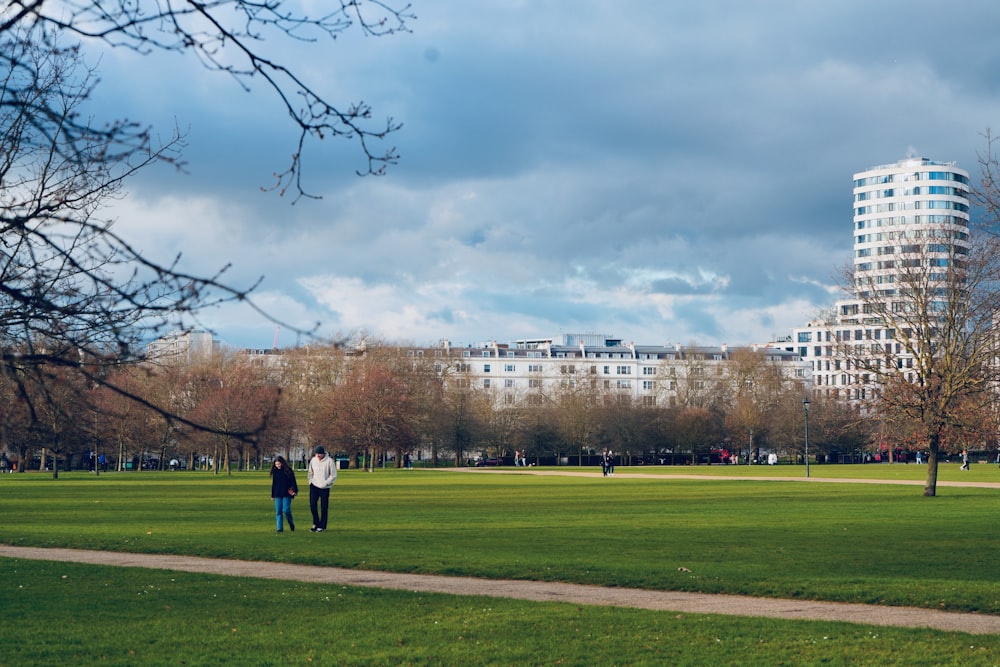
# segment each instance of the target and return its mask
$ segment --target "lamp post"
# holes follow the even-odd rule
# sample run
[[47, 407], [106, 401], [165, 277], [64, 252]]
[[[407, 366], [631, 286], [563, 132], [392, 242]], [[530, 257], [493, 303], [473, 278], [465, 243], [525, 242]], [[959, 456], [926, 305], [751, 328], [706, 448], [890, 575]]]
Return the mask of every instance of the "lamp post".
[[807, 396], [802, 402], [804, 411], [805, 423], [805, 471], [806, 477], [810, 477], [809, 460], [809, 451], [808, 428], [808, 421], [810, 405], [811, 403]]

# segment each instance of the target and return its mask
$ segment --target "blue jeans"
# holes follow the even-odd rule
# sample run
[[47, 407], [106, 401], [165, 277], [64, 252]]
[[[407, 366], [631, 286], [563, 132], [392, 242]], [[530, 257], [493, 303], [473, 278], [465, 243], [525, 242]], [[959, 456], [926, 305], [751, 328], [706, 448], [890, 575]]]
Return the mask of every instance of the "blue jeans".
[[274, 501], [275, 506], [276, 526], [278, 531], [283, 531], [284, 527], [283, 522], [283, 518], [287, 518], [290, 530], [294, 530], [294, 524], [291, 511], [291, 505], [292, 497], [286, 495], [285, 497], [275, 498]]

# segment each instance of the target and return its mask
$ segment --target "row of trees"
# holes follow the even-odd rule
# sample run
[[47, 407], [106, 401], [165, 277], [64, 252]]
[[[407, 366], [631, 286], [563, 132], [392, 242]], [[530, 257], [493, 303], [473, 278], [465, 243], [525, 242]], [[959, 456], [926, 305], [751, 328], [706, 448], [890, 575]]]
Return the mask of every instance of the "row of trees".
[[[193, 469], [204, 459], [216, 473], [252, 467], [276, 453], [297, 461], [318, 443], [371, 467], [375, 461], [393, 460], [400, 466], [405, 453], [427, 455], [430, 464], [463, 464], [472, 458], [510, 456], [516, 450], [525, 450], [530, 458], [585, 463], [589, 455], [606, 447], [635, 463], [706, 461], [723, 450], [745, 462], [761, 448], [788, 457], [803, 453], [802, 385], [788, 380], [760, 353], [738, 349], [709, 389], [687, 389], [683, 378], [672, 393], [680, 400], [672, 407], [644, 404], [619, 391], [602, 389], [590, 381], [554, 385], [501, 401], [495, 390], [477, 388], [429, 359], [409, 356], [394, 346], [368, 346], [362, 354], [335, 346], [294, 350], [281, 356], [281, 365], [259, 365], [254, 355], [222, 353], [192, 365], [123, 364], [79, 373], [71, 364], [52, 373], [45, 397], [22, 395], [26, 388], [10, 381], [2, 384], [2, 444], [23, 465], [37, 456], [81, 462], [85, 453], [100, 453], [123, 469], [132, 460], [178, 458]], [[838, 402], [815, 400], [811, 414], [811, 453], [861, 452], [872, 440], [868, 422]], [[107, 374], [107, 382], [92, 382], [94, 373]]]

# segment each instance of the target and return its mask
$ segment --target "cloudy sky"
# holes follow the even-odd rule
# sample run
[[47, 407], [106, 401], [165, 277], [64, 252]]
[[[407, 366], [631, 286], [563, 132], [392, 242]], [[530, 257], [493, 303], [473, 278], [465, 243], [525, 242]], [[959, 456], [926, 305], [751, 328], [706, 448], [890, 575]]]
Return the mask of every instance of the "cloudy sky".
[[[336, 41], [301, 45], [271, 38], [263, 45], [335, 102], [371, 102], [377, 120], [391, 116], [405, 125], [391, 139], [402, 159], [382, 177], [357, 177], [364, 164], [357, 146], [341, 139], [312, 143], [305, 156], [306, 185], [323, 199], [293, 201], [262, 190], [295, 149], [296, 131], [272, 94], [259, 83], [250, 92], [178, 55], [140, 56], [120, 50], [102, 53], [100, 94], [110, 108], [168, 131], [175, 125], [187, 132], [187, 174], [159, 167], [137, 177], [113, 212], [121, 232], [156, 257], [183, 251], [185, 268], [207, 274], [230, 262], [229, 281], [242, 286], [264, 277], [255, 301], [289, 326], [278, 331], [279, 347], [297, 343], [291, 328], [321, 323], [321, 334], [366, 332], [381, 339], [425, 344], [447, 339], [458, 345], [597, 331], [640, 343], [749, 344], [787, 335], [836, 298], [837, 270], [851, 259], [852, 173], [914, 155], [958, 163], [975, 177], [985, 129], [1000, 125], [1000, 2], [963, 3], [949, 10], [938, 2], [673, 1], [413, 0], [411, 33], [377, 39], [348, 33]], [[244, 307], [205, 312], [203, 322], [232, 346], [270, 348], [276, 326]]]

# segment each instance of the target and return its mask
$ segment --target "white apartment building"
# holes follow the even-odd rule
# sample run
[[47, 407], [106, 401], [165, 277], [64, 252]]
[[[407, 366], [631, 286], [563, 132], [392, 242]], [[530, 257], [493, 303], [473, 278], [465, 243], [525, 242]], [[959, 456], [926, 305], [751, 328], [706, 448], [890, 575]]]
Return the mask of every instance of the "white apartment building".
[[167, 334], [162, 337], [151, 342], [146, 345], [146, 356], [148, 360], [160, 363], [179, 364], [188, 364], [209, 359], [215, 353], [219, 350], [219, 342], [215, 340], [211, 333], [202, 331], [175, 331]]
[[[695, 392], [710, 396], [728, 375], [732, 353], [728, 346], [639, 345], [602, 334], [565, 334], [553, 339], [526, 339], [507, 344], [491, 343], [467, 347], [452, 347], [447, 340], [433, 348], [407, 348], [406, 353], [412, 357], [433, 357], [436, 370], [458, 386], [493, 392], [497, 406], [533, 404], [559, 389], [578, 387], [627, 396], [641, 405], [668, 407], [679, 405]], [[751, 347], [753, 351], [762, 353], [767, 363], [777, 364], [786, 381], [809, 382], [808, 368], [795, 349], [762, 345]]]
[[815, 320], [793, 331], [793, 343], [802, 359], [808, 363], [815, 391], [833, 399], [861, 401], [871, 397], [872, 381], [863, 370], [854, 367], [844, 348], [889, 346], [900, 369], [912, 368], [913, 358], [907, 356], [898, 338], [906, 333], [886, 330], [872, 318], [866, 318], [865, 301], [884, 298], [890, 307], [897, 294], [901, 270], [923, 267], [932, 282], [944, 282], [955, 257], [967, 252], [969, 245], [969, 173], [949, 163], [936, 162], [923, 158], [908, 158], [892, 164], [874, 167], [854, 175], [854, 208], [853, 223], [854, 245], [854, 294], [836, 303], [834, 313], [827, 319]]

